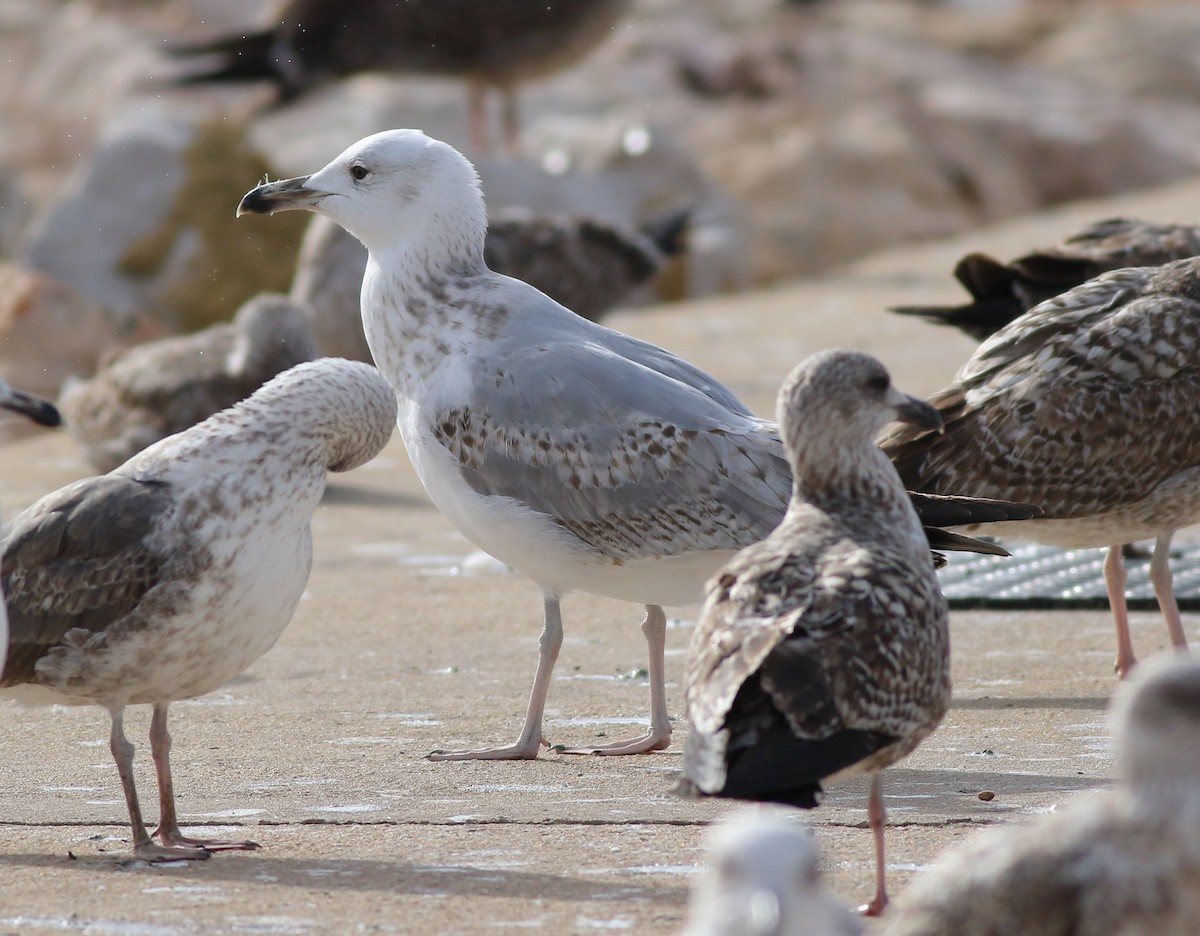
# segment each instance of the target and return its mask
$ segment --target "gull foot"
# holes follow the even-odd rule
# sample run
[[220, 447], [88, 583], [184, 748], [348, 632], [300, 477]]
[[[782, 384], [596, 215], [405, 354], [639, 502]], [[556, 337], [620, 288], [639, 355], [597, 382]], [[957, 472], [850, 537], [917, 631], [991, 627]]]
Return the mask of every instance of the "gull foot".
[[209, 852], [232, 850], [252, 851], [262, 849], [258, 843], [251, 841], [243, 841], [239, 842], [209, 839], [197, 839], [184, 836], [177, 830], [170, 832], [164, 832], [160, 828], [154, 832], [152, 837], [159, 838], [163, 846], [187, 848]]
[[627, 741], [587, 747], [569, 747], [558, 745], [551, 747], [552, 752], [563, 754], [579, 754], [608, 756], [641, 754], [668, 748], [671, 735], [649, 732], [644, 735]]
[[206, 848], [186, 845], [182, 846], [161, 845], [150, 842], [134, 847], [134, 858], [153, 863], [159, 863], [186, 860], [192, 861], [205, 860], [211, 857], [211, 851]]
[[426, 755], [426, 759], [432, 761], [498, 760], [525, 760], [536, 759], [541, 747], [549, 747], [548, 741], [542, 738], [535, 742], [518, 742], [512, 745], [497, 748], [457, 751], [435, 750]]

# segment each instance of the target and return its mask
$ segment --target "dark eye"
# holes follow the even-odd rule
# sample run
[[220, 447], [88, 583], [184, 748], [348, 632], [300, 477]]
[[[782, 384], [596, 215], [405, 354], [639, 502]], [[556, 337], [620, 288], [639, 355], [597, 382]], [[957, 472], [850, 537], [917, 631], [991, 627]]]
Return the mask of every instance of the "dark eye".
[[890, 382], [888, 376], [884, 375], [877, 375], [869, 377], [866, 383], [867, 388], [872, 391], [881, 395], [886, 393]]
[[369, 170], [364, 166], [360, 164], [356, 164], [351, 167], [350, 172], [353, 178], [357, 181], [361, 181], [369, 174]]

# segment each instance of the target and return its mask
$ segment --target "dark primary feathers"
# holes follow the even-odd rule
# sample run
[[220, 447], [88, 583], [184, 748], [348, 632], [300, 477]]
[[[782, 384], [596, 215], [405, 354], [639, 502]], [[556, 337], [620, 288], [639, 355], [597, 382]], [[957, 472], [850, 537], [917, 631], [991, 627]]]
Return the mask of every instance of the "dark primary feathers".
[[1200, 254], [1200, 224], [1159, 224], [1123, 218], [1112, 218], [1097, 222], [1070, 235], [1061, 244], [1033, 252], [1005, 264], [979, 252], [967, 255], [955, 266], [954, 275], [973, 297], [971, 302], [960, 306], [896, 307], [891, 311], [927, 318], [940, 324], [953, 325], [980, 342], [1034, 306], [1108, 271], [1126, 267], [1156, 266]]
[[9, 620], [10, 644], [0, 687], [32, 682], [37, 661], [62, 643], [69, 630], [78, 629], [89, 635], [102, 632], [111, 624], [129, 614], [157, 582], [163, 558], [149, 540], [159, 517], [173, 507], [166, 485], [159, 482], [143, 482], [116, 474], [81, 480], [58, 491], [10, 523], [3, 533], [2, 579]]

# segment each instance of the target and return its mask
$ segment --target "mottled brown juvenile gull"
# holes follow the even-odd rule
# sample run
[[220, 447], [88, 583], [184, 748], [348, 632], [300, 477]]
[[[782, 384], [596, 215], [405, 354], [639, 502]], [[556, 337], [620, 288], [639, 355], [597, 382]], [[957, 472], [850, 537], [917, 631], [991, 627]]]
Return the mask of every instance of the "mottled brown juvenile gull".
[[342, 0], [293, 0], [279, 4], [269, 27], [173, 49], [177, 55], [209, 57], [211, 67], [201, 66], [180, 78], [184, 83], [270, 81], [281, 100], [288, 100], [329, 81], [367, 70], [459, 76], [467, 82], [472, 146], [487, 149], [485, 93], [493, 88], [501, 94], [503, 127], [508, 148], [515, 151], [519, 128], [516, 101], [516, 87], [577, 63], [587, 52], [611, 35], [614, 27], [630, 6], [632, 0], [359, 0], [350, 5]]
[[1107, 271], [1134, 266], [1155, 266], [1200, 255], [1200, 226], [1192, 224], [1155, 223], [1123, 218], [1112, 218], [1093, 223], [1067, 237], [1061, 244], [1034, 251], [1005, 264], [979, 252], [967, 255], [955, 266], [954, 275], [972, 296], [972, 302], [957, 306], [930, 306], [894, 307], [895, 312], [927, 318], [937, 323], [954, 326], [981, 342], [1034, 306]]
[[[629, 231], [591, 217], [554, 217], [538, 215], [526, 210], [505, 209], [490, 217], [484, 247], [485, 263], [493, 271], [525, 281], [578, 314], [596, 322], [662, 271], [670, 256], [680, 252], [688, 215], [680, 211], [656, 220], [639, 231]], [[371, 361], [362, 328], [359, 296], [368, 253], [360, 242], [330, 219], [317, 215], [309, 225], [302, 244], [291, 296], [310, 310], [313, 332], [322, 353]]]
[[1151, 579], [1175, 648], [1187, 645], [1172, 586], [1168, 549], [1175, 530], [1200, 520], [1200, 275], [1200, 257], [1156, 267], [1138, 267], [1109, 272], [1031, 310], [984, 342], [960, 371], [952, 385], [930, 399], [946, 420], [944, 435], [900, 427], [881, 441], [908, 486], [938, 492], [965, 490], [992, 497], [1025, 500], [1042, 505], [1043, 515], [1021, 525], [997, 524], [986, 529], [995, 535], [1067, 547], [1108, 547], [1105, 577], [1118, 637], [1116, 670], [1125, 676], [1136, 661], [1129, 636], [1122, 543], [1155, 537]]
[[305, 308], [281, 295], [259, 294], [241, 307], [231, 323], [219, 324], [193, 334], [167, 338], [129, 348], [107, 361], [93, 378], [70, 382], [59, 399], [69, 432], [98, 471], [109, 471], [159, 439], [187, 428], [249, 396], [271, 377], [317, 355]]
[[965, 846], [947, 854], [898, 899], [885, 936], [1194, 936], [1200, 932], [1200, 723], [1200, 664], [1182, 658], [1150, 662], [1121, 691], [1113, 716], [1120, 779], [1115, 790], [1084, 795], [1061, 812], [979, 834]]
[[688, 922], [681, 936], [859, 936], [864, 928], [861, 920], [821, 887], [818, 847], [810, 830], [782, 809], [757, 807], [739, 811], [716, 825], [708, 835], [709, 865], [690, 892]]
[[[458, 151], [415, 130], [395, 130], [366, 137], [312, 176], [259, 185], [242, 199], [239, 213], [307, 209], [327, 215], [355, 235], [370, 251], [361, 297], [364, 329], [374, 359], [400, 398], [399, 427], [414, 467], [436, 506], [476, 546], [531, 578], [544, 592], [544, 622], [537, 670], [520, 738], [510, 746], [434, 754], [437, 759], [535, 758], [541, 745], [544, 704], [562, 640], [560, 597], [575, 589], [644, 604], [651, 696], [651, 730], [634, 740], [572, 751], [625, 755], [666, 748], [671, 738], [664, 678], [665, 605], [698, 602], [705, 581], [734, 551], [762, 538], [781, 520], [793, 484], [775, 423], [756, 417], [719, 382], [668, 352], [579, 317], [527, 284], [489, 271], [483, 259], [486, 212], [475, 169]], [[1030, 507], [965, 499], [921, 500], [931, 525], [960, 510], [959, 523], [978, 511], [997, 517], [1030, 516]], [[946, 538], [934, 530], [934, 546], [992, 551], [996, 548], [973, 540]]]
[[[269, 382], [248, 399], [146, 449], [110, 474], [82, 480], [44, 497], [4, 529], [2, 569], [10, 627], [0, 693], [28, 703], [97, 704], [108, 710], [112, 721], [110, 744], [130, 814], [134, 856], [151, 861], [206, 858], [215, 849], [251, 849], [254, 843], [201, 841], [184, 837], [178, 826], [169, 761], [168, 707], [170, 702], [206, 694], [240, 673], [275, 643], [299, 602], [311, 568], [311, 519], [324, 491], [327, 470], [348, 471], [375, 456], [389, 439], [396, 414], [395, 396], [376, 369], [361, 363], [328, 358], [297, 366]], [[147, 833], [134, 784], [133, 749], [123, 731], [123, 712], [130, 703], [153, 705], [150, 741], [160, 789], [159, 845]]]
[[912, 751], [940, 723], [950, 700], [948, 613], [929, 558], [920, 522], [894, 469], [872, 440], [892, 418], [935, 430], [942, 423], [934, 408], [893, 388], [883, 364], [859, 352], [833, 351], [814, 355], [795, 369], [781, 388], [777, 411], [795, 482], [783, 522], [762, 541], [743, 550], [711, 579], [689, 653], [685, 688], [691, 729], [685, 748], [683, 792], [787, 803], [810, 809], [818, 804], [822, 781], [864, 772], [872, 777], [868, 817], [875, 837], [877, 888], [866, 912], [877, 915], [887, 903], [884, 869], [884, 809], [880, 772]]
[[[0, 408], [22, 416], [40, 425], [53, 428], [61, 425], [61, 416], [56, 407], [47, 400], [12, 388], [0, 377]], [[9, 637], [7, 615], [2, 596], [0, 596], [0, 673], [4, 671]]]

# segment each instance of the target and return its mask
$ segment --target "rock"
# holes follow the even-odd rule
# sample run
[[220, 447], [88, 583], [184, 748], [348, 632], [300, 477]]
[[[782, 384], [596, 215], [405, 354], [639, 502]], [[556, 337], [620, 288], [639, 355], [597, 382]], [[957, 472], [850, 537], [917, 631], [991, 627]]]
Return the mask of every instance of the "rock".
[[262, 290], [286, 289], [304, 219], [287, 216], [274, 225], [235, 223], [234, 209], [241, 195], [268, 171], [265, 160], [248, 147], [236, 122], [196, 118], [164, 102], [135, 98], [106, 131], [87, 163], [79, 169], [70, 190], [36, 231], [28, 251], [29, 264], [78, 289], [90, 299], [127, 316], [160, 315], [170, 331], [188, 331], [227, 318], [229, 310]]

